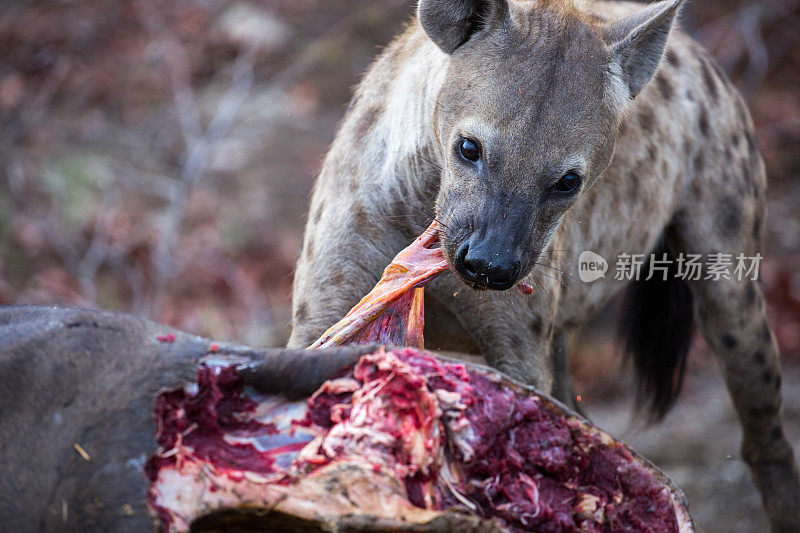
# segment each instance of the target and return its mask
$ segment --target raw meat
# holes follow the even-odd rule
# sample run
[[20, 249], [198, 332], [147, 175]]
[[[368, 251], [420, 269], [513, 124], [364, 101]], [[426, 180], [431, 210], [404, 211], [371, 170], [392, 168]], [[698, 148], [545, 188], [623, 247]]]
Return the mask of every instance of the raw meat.
[[[186, 531], [193, 520], [214, 510], [248, 506], [313, 511], [306, 519], [314, 520], [322, 510], [332, 514], [377, 514], [387, 519], [411, 513], [406, 519], [430, 519], [436, 515], [413, 514], [414, 507], [430, 512], [460, 510], [494, 522], [498, 527], [518, 531], [692, 531], [691, 521], [679, 493], [658, 471], [609, 436], [567, 412], [555, 402], [486, 368], [441, 360], [416, 348], [363, 355], [351, 372], [327, 381], [308, 401], [291, 403], [246, 389], [233, 366], [219, 366], [220, 358], [200, 366], [197, 385], [161, 394], [157, 403], [161, 452], [148, 461], [147, 472], [153, 484], [149, 497], [167, 531]], [[344, 471], [360, 473], [352, 478], [375, 485], [375, 490], [341, 508], [338, 496], [321, 490]], [[376, 493], [386, 502], [376, 512]]]

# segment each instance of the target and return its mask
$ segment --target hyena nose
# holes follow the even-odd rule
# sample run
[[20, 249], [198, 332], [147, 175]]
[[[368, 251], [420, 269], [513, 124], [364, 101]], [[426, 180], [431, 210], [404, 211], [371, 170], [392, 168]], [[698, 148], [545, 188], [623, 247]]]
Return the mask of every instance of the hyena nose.
[[470, 247], [469, 242], [464, 242], [459, 248], [456, 258], [455, 267], [459, 274], [469, 281], [479, 286], [496, 290], [506, 290], [512, 287], [518, 279], [521, 267], [520, 261], [500, 253], [487, 254], [481, 253], [480, 246]]

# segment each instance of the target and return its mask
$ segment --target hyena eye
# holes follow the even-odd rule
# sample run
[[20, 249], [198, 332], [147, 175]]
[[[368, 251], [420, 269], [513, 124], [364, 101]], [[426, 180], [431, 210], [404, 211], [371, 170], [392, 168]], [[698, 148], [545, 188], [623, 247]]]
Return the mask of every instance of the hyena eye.
[[581, 178], [576, 174], [571, 172], [566, 174], [553, 185], [553, 190], [560, 194], [569, 194], [577, 190], [581, 183]]
[[476, 140], [468, 138], [461, 138], [458, 144], [458, 152], [461, 158], [469, 162], [476, 162], [480, 159], [481, 151], [480, 143]]

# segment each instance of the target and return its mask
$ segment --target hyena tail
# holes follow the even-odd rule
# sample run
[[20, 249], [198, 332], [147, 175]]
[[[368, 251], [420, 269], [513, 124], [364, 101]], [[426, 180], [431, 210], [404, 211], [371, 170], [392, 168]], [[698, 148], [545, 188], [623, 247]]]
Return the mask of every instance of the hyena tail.
[[[687, 282], [677, 277], [677, 266], [666, 244], [666, 239], [662, 238], [641, 269], [639, 277], [629, 284], [624, 297], [618, 335], [623, 342], [626, 359], [631, 362], [635, 372], [637, 384], [638, 411], [646, 416], [651, 423], [663, 419], [676, 400], [681, 388], [693, 331], [693, 299]], [[648, 279], [651, 257], [659, 261], [666, 256], [668, 260], [666, 279], [661, 270], [654, 269], [652, 277]]]

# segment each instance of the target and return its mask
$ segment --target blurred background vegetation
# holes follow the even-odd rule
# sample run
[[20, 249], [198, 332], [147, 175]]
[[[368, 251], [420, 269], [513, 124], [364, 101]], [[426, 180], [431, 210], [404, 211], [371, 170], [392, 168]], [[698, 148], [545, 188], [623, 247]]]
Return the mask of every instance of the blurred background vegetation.
[[[0, 304], [51, 304], [94, 307], [133, 312], [193, 333], [257, 345], [278, 345], [286, 339], [293, 265], [300, 248], [309, 193], [321, 161], [361, 72], [414, 12], [412, 0], [92, 0], [5, 2], [0, 9]], [[800, 0], [695, 0], [686, 4], [681, 25], [711, 51], [749, 100], [767, 162], [771, 187], [763, 279], [773, 322], [790, 375], [800, 358]], [[612, 425], [619, 417], [615, 401], [631, 402], [619, 376], [617, 353], [607, 321], [594, 324], [577, 338], [572, 362], [580, 391], [601, 418], [605, 408]], [[732, 531], [763, 522], [745, 471], [737, 471], [734, 487], [743, 487], [749, 503], [721, 518], [710, 503], [709, 520]], [[711, 386], [727, 402], [701, 340], [690, 361], [687, 398]], [[734, 418], [720, 438], [735, 455], [738, 441]], [[709, 492], [718, 476], [687, 491], [691, 497]], [[668, 463], [669, 452], [653, 448], [647, 453]], [[799, 418], [789, 404], [786, 416]], [[787, 395], [798, 394], [787, 384]]]

